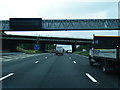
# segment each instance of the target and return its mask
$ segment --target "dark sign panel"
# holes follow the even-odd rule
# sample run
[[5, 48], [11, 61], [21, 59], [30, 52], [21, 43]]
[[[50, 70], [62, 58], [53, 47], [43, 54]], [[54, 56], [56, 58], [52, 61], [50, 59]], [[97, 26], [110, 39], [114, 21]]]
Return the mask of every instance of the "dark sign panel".
[[38, 30], [42, 29], [42, 18], [10, 18], [10, 30], [29, 30], [27, 31], [32, 30]]
[[117, 48], [118, 45], [120, 48], [120, 37], [118, 36], [95, 36], [94, 38], [93, 45], [94, 43], [94, 48], [97, 49], [112, 49]]

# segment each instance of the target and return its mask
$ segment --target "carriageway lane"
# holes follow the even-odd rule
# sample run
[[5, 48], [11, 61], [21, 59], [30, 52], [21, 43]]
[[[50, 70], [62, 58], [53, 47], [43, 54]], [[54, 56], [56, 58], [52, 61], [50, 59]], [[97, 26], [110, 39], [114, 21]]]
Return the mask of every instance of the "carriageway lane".
[[23, 53], [21, 54], [17, 54], [11, 55], [13, 54], [7, 55], [2, 55], [2, 57], [0, 58], [2, 61], [3, 62], [15, 60], [24, 58], [34, 56], [43, 55], [47, 53], [37, 54], [27, 54]]
[[88, 61], [88, 57], [86, 56], [76, 54], [72, 55], [73, 54], [68, 54], [71, 59], [72, 60], [77, 62], [76, 67], [78, 67], [81, 71], [86, 72], [87, 72], [91, 75], [96, 78], [98, 82], [100, 87], [103, 88], [101, 87], [106, 88], [120, 88], [120, 71], [116, 70], [111, 71], [110, 73], [106, 74], [102, 72], [102, 68], [99, 64], [95, 63], [94, 66], [90, 66]]
[[[44, 76], [45, 76], [47, 69], [49, 69], [50, 66], [52, 62], [51, 61], [46, 63], [48, 65], [44, 65], [47, 59], [48, 58], [52, 58], [52, 54], [47, 55], [42, 56], [40, 56], [36, 59], [34, 59], [35, 57], [32, 59], [29, 58], [28, 60], [26, 57], [26, 60], [24, 60], [18, 63], [13, 67], [9, 66], [11, 67], [8, 67], [12, 69], [7, 69], [9, 68], [6, 69], [8, 74], [8, 72], [10, 73], [14, 73], [14, 75], [8, 78], [3, 80], [3, 88], [36, 88], [40, 85], [38, 85]], [[34, 63], [37, 61], [39, 61], [39, 63]], [[4, 71], [4, 66], [3, 69]], [[5, 72], [6, 74], [6, 71]]]
[[[3, 76], [7, 76], [5, 75], [11, 74], [11, 76], [3, 80], [2, 79], [3, 84], [3, 88], [118, 88], [118, 76], [113, 74], [111, 75], [109, 75], [103, 74], [99, 67], [90, 67], [88, 64], [88, 58], [83, 56], [81, 56], [74, 54], [64, 54], [63, 56], [61, 55], [58, 56], [54, 54], [45, 54], [47, 55], [32, 57], [24, 58], [24, 59], [16, 61], [17, 60], [13, 60], [10, 62], [4, 62], [3, 65]], [[88, 75], [90, 75], [98, 82], [93, 82], [95, 81]]]
[[40, 63], [41, 62], [45, 60], [47, 56], [48, 57], [49, 57], [53, 54], [49, 54], [45, 53], [44, 54], [40, 54], [32, 55], [28, 57], [26, 56], [27, 57], [24, 56], [20, 58], [17, 59], [13, 58], [13, 60], [7, 60], [7, 59], [3, 61], [2, 62], [2, 76], [4, 76], [11, 71], [14, 71], [21, 70], [21, 67], [22, 69], [24, 65], [25, 67], [32, 63], [35, 63], [38, 59]]

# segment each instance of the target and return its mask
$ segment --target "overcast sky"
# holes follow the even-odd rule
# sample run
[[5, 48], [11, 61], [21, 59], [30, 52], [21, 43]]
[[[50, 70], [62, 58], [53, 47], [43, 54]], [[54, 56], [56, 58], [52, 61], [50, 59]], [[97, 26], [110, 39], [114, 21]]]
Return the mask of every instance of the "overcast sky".
[[71, 19], [90, 18], [96, 19], [97, 18], [118, 18], [118, 1], [120, 0], [0, 0], [0, 9], [1, 13], [0, 14], [0, 18], [1, 20], [6, 19], [17, 17], [21, 17], [26, 18], [24, 17], [37, 18], [35, 17], [46, 19]]
[[[118, 1], [120, 0], [0, 0], [0, 20], [9, 20], [9, 18], [34, 18], [51, 19], [118, 19]], [[118, 32], [116, 31], [97, 31], [99, 32], [93, 31], [71, 31], [67, 32], [59, 31], [59, 33], [54, 31], [55, 32], [51, 31], [52, 32], [33, 32], [17, 32], [19, 33], [13, 32], [8, 32], [8, 34], [12, 34], [27, 35], [33, 35], [48, 36], [52, 37], [52, 36], [56, 37], [56, 36], [61, 37], [65, 37], [82, 38], [92, 38], [93, 33], [94, 34], [99, 35], [118, 35]]]

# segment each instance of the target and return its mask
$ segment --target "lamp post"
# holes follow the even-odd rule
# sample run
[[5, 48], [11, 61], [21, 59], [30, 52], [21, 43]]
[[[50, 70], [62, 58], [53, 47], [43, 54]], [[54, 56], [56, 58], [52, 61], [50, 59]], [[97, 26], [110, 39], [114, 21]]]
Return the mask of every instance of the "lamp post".
[[40, 35], [38, 36], [37, 37], [37, 46], [39, 43], [39, 39]]
[[36, 50], [40, 49], [39, 44], [39, 37], [40, 35], [36, 37], [36, 44], [34, 46], [35, 51]]

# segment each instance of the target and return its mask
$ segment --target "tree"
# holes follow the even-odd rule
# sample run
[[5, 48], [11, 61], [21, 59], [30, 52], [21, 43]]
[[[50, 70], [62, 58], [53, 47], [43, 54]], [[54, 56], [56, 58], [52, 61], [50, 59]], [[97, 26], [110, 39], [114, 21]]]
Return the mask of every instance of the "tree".
[[77, 51], [82, 51], [84, 49], [89, 50], [90, 46], [91, 45], [81, 45], [77, 47]]

